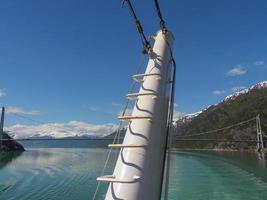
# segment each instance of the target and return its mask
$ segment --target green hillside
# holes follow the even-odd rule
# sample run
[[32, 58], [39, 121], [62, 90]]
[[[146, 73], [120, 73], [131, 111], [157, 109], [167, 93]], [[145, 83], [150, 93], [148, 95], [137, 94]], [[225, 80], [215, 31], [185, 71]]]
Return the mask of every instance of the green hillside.
[[265, 84], [263, 85], [257, 85], [243, 93], [235, 95], [227, 99], [216, 105], [211, 106], [196, 117], [189, 119], [184, 118], [177, 121], [174, 132], [173, 143], [173, 147], [180, 148], [192, 148], [215, 149], [225, 149], [248, 150], [255, 149], [255, 143], [249, 142], [240, 142], [238, 143], [230, 142], [232, 140], [256, 140], [256, 125], [255, 120], [249, 122], [226, 130], [192, 137], [188, 137], [195, 139], [224, 139], [229, 142], [208, 142], [203, 141], [199, 142], [198, 141], [186, 142], [177, 140], [177, 136], [195, 134], [225, 127], [247, 120], [254, 117], [260, 113], [260, 116], [263, 132], [267, 133], [267, 88]]

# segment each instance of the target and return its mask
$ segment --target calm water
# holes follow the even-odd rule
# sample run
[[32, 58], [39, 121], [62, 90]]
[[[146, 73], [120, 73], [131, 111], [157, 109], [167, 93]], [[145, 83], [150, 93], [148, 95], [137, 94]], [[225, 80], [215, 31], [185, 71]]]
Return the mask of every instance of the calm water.
[[[0, 200], [91, 200], [96, 186], [95, 178], [100, 174], [106, 156], [107, 150], [98, 148], [30, 148], [22, 154], [5, 154], [0, 156]], [[188, 152], [173, 152], [171, 156], [171, 172], [169, 188], [169, 199], [176, 200], [262, 200], [267, 199], [267, 162], [258, 158], [253, 154], [240, 153], [198, 152]], [[107, 187], [102, 185], [98, 199], [102, 199]], [[114, 161], [116, 157], [116, 152], [111, 157], [111, 161]], [[111, 163], [106, 173], [111, 173]]]

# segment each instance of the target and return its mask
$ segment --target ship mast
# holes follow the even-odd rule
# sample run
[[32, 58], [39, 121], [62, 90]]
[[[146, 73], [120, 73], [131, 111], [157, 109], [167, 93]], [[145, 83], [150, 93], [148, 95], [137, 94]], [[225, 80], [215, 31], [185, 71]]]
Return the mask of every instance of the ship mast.
[[153, 48], [154, 56], [150, 57], [145, 74], [134, 75], [134, 78], [143, 77], [139, 93], [136, 94], [137, 100], [131, 116], [124, 116], [119, 118], [122, 120], [129, 120], [129, 125], [122, 145], [117, 145], [121, 150], [112, 176], [101, 177], [97, 180], [110, 182], [109, 188], [106, 196], [106, 200], [115, 199], [140, 200], [155, 199], [160, 199], [162, 174], [164, 159], [168, 118], [169, 97], [170, 73], [171, 54], [169, 45], [173, 44], [173, 37], [171, 32], [164, 33], [159, 31], [155, 39], [155, 43]]
[[[120, 199], [135, 200], [158, 200], [161, 198], [162, 182], [167, 150], [169, 127], [172, 122], [175, 68], [172, 54], [172, 46], [174, 38], [171, 32], [165, 28], [165, 24], [162, 18], [157, 1], [155, 1], [157, 10], [160, 20], [161, 29], [153, 38], [154, 42], [153, 49], [145, 38], [145, 36], [143, 41], [144, 47], [149, 58], [145, 73], [133, 75], [133, 80], [140, 83], [140, 87], [139, 92], [135, 93], [127, 94], [127, 98], [136, 102], [132, 112], [130, 116], [119, 116], [119, 120], [125, 121], [129, 121], [124, 140], [122, 144], [112, 144], [108, 146], [111, 148], [119, 148], [120, 150], [113, 174], [99, 177], [96, 180], [109, 183], [109, 187], [105, 197], [106, 200], [116, 200]], [[136, 26], [140, 34], [144, 36], [142, 27], [136, 16], [129, 0], [126, 0], [134, 17]]]

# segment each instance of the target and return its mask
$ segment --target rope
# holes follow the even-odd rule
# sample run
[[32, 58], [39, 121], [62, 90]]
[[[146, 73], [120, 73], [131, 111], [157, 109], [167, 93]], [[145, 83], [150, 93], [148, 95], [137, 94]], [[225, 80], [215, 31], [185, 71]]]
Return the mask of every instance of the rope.
[[[101, 172], [100, 176], [103, 176], [105, 172], [106, 168], [110, 158], [111, 153], [113, 149], [112, 148], [108, 151], [104, 166]], [[113, 140], [112, 144], [115, 144], [117, 137], [118, 138], [117, 142], [119, 142], [120, 136], [121, 128], [123, 124], [123, 123], [121, 120], [119, 123], [119, 126]], [[144, 58], [145, 58], [144, 54], [142, 54], [141, 61], [138, 68], [137, 69], [136, 74], [140, 73], [142, 67], [144, 63]], [[124, 116], [127, 110], [130, 101], [131, 100], [127, 99], [125, 105], [123, 109], [122, 116]], [[135, 80], [134, 82], [133, 80], [128, 90], [130, 94], [131, 93], [132, 93], [136, 84]], [[93, 198], [93, 200], [95, 200], [100, 186], [101, 182], [98, 182], [97, 185]], [[115, 163], [114, 164], [115, 166]]]
[[160, 20], [160, 26], [162, 30], [167, 30], [165, 24], [165, 22], [162, 15], [159, 4], [158, 5], [158, 0], [154, 0], [154, 2], [158, 16]]
[[151, 48], [151, 46], [144, 33], [143, 28], [135, 12], [130, 0], [123, 0], [123, 3], [122, 4], [123, 6], [126, 1], [128, 5], [131, 13], [134, 19], [137, 30], [139, 33], [141, 37], [142, 42], [144, 47], [144, 49], [143, 53], [148, 53], [148, 52]]
[[251, 121], [255, 120], [255, 117], [252, 118], [238, 123], [232, 125], [217, 129], [209, 131], [199, 133], [195, 134], [188, 135], [182, 136], [175, 136], [179, 138], [184, 138], [197, 136], [207, 134], [216, 132], [224, 130], [229, 129], [236, 126], [242, 125]]
[[165, 31], [163, 30], [162, 29], [163, 37], [169, 49], [170, 53], [171, 60], [169, 61], [172, 63], [173, 71], [173, 75], [171, 83], [172, 83], [171, 92], [170, 104], [169, 109], [168, 121], [168, 125], [166, 135], [165, 152], [163, 160], [163, 167], [161, 177], [161, 189], [163, 186], [163, 182], [165, 164], [166, 166], [166, 177], [164, 199], [168, 200], [168, 184], [170, 160], [170, 155], [167, 157], [167, 153], [170, 153], [170, 149], [171, 135], [170, 135], [173, 119], [174, 101], [175, 93], [176, 73], [176, 64], [175, 60], [173, 56], [173, 52], [171, 47], [169, 43], [166, 38], [167, 31], [165, 28]]
[[9, 113], [11, 114], [24, 119], [31, 121], [37, 124], [47, 124], [47, 123], [36, 120], [29, 117], [26, 117], [26, 116], [15, 113]]
[[33, 119], [29, 117], [26, 117], [26, 116], [15, 113], [9, 113], [20, 118], [25, 119], [29, 121], [33, 122], [40, 125], [45, 125], [56, 128], [59, 128], [66, 131], [70, 131], [73, 132], [73, 130], [69, 128], [66, 127], [62, 127], [58, 125], [53, 125], [55, 124], [48, 123]]

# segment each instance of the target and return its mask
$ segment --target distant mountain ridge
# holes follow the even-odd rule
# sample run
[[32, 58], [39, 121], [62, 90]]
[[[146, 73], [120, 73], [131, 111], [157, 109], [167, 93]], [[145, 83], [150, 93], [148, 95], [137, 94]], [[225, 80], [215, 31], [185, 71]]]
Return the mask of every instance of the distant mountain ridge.
[[[176, 121], [174, 133], [174, 137], [184, 135], [184, 136], [217, 129], [228, 126], [255, 117], [260, 113], [261, 122], [263, 131], [267, 133], [267, 81], [263, 81], [246, 89], [234, 93], [228, 96], [218, 104], [212, 105], [202, 111], [192, 115], [188, 115]], [[180, 142], [174, 139], [173, 143], [173, 147], [179, 148], [226, 149], [236, 149], [243, 150], [255, 148], [255, 144], [249, 143], [234, 143], [229, 141], [234, 140], [245, 140], [243, 139], [251, 140], [256, 139], [256, 132], [255, 121], [251, 121], [250, 123], [227, 130], [223, 132], [204, 135], [205, 136], [193, 137], [201, 139], [205, 138], [210, 139], [214, 137], [227, 140], [230, 142]]]
[[[244, 125], [230, 129], [226, 131], [213, 134], [209, 134], [204, 136], [195, 137], [193, 138], [200, 139], [206, 138], [211, 139], [215, 137], [228, 140], [229, 142], [178, 142], [175, 138], [176, 136], [187, 135], [218, 129], [255, 117], [260, 113], [263, 131], [267, 134], [267, 80], [245, 89], [234, 93], [225, 98], [217, 104], [209, 106], [201, 111], [187, 115], [176, 121], [173, 133], [174, 137], [173, 138], [172, 146], [176, 148], [185, 148], [208, 149], [214, 149], [249, 150], [255, 149], [255, 144], [245, 143], [241, 143], [237, 144], [230, 141], [234, 139], [237, 140], [245, 139], [252, 140], [256, 138], [256, 132], [255, 121], [252, 121]], [[104, 136], [81, 135], [64, 137], [60, 138], [75, 139], [112, 139], [116, 136], [116, 131]], [[28, 139], [37, 139], [39, 138], [54, 139], [55, 137], [48, 135], [40, 135], [36, 134]], [[124, 138], [125, 134], [125, 129], [122, 129], [120, 133], [120, 138]]]
[[[37, 134], [33, 136], [25, 138], [26, 139], [44, 139], [82, 139], [80, 140], [85, 139], [114, 139], [117, 133], [117, 131], [114, 132], [104, 136], [86, 135], [88, 134], [82, 135], [71, 136], [61, 137], [54, 137], [50, 135], [41, 135]], [[126, 130], [125, 128], [122, 128], [119, 133], [120, 139], [124, 138]]]
[[27, 139], [97, 139], [104, 138], [105, 136], [103, 137], [91, 135], [78, 135], [74, 136], [58, 137], [54, 137], [50, 135], [40, 135], [36, 134], [36, 135], [30, 137], [24, 138]]

